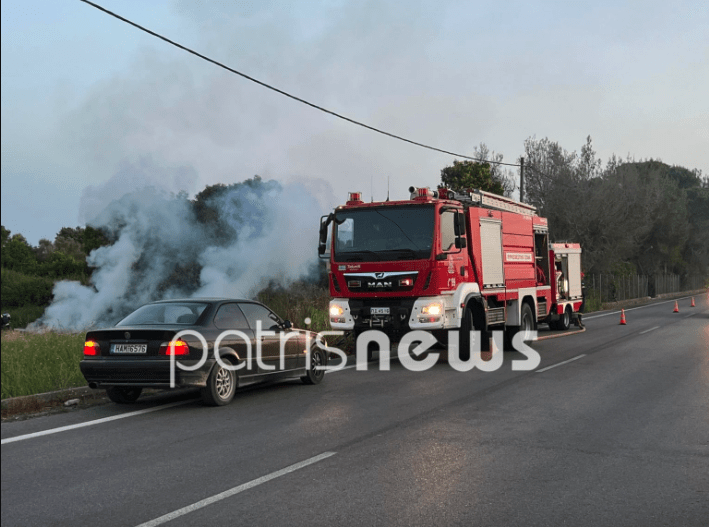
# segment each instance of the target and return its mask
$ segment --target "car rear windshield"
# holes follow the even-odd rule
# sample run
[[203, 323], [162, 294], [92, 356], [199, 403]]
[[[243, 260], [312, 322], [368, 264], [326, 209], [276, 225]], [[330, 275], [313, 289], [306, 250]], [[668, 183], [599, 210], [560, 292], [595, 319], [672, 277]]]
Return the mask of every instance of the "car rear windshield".
[[149, 304], [141, 307], [119, 322], [117, 326], [177, 324], [188, 325], [195, 324], [203, 311], [207, 308], [208, 304], [202, 303], [165, 303], [161, 304]]

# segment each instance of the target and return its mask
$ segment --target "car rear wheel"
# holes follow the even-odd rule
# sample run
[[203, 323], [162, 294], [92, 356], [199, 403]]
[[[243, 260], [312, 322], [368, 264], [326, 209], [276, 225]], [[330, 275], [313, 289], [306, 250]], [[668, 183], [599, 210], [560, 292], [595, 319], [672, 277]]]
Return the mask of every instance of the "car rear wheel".
[[106, 389], [107, 395], [111, 401], [120, 404], [129, 404], [133, 403], [138, 399], [142, 392], [142, 388], [138, 387], [110, 387]]
[[303, 383], [312, 385], [320, 383], [323, 379], [325, 374], [325, 369], [317, 369], [318, 366], [325, 366], [327, 361], [325, 354], [321, 348], [311, 349], [310, 356], [310, 368], [306, 371], [306, 375], [302, 376], [301, 379]]
[[[225, 368], [218, 361], [212, 369], [207, 381], [207, 385], [201, 389], [201, 394], [203, 402], [210, 406], [220, 406], [229, 404], [232, 400], [234, 396], [236, 387], [236, 378], [235, 371]], [[224, 361], [227, 366], [231, 363]]]

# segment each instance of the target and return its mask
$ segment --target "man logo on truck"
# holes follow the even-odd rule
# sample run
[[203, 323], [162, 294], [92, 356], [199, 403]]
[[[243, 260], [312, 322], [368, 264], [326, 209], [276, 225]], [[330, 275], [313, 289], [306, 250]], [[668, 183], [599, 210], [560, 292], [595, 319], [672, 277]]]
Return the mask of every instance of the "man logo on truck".
[[392, 282], [368, 282], [368, 284], [367, 284], [369, 288], [391, 288], [392, 286]]

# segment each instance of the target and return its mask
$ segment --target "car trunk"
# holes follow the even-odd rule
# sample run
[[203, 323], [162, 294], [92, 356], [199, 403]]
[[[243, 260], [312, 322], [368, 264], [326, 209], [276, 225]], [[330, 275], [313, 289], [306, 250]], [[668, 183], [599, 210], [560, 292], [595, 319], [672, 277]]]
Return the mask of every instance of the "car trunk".
[[167, 355], [158, 355], [161, 344], [168, 342], [174, 337], [177, 331], [172, 329], [155, 329], [132, 327], [125, 328], [91, 331], [87, 333], [86, 340], [93, 340], [97, 342], [100, 348], [100, 356], [107, 357], [136, 359], [140, 357], [149, 357], [153, 358], [162, 357], [169, 359]]

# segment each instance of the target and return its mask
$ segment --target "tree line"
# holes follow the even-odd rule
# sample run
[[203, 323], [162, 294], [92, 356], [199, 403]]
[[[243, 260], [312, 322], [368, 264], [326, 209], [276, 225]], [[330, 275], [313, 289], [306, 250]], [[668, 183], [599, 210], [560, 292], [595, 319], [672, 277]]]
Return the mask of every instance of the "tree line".
[[[611, 273], [625, 276], [634, 274], [651, 275], [709, 276], [709, 177], [702, 175], [701, 171], [668, 165], [657, 160], [635, 161], [631, 159], [622, 160], [613, 155], [604, 168], [594, 150], [589, 136], [579, 152], [569, 152], [554, 141], [532, 137], [525, 141], [524, 181], [525, 185], [524, 201], [537, 207], [539, 215], [548, 218], [551, 239], [555, 241], [570, 241], [582, 243], [585, 273]], [[515, 174], [501, 166], [502, 157], [482, 144], [474, 150], [475, 157], [491, 162], [455, 161], [441, 171], [441, 183], [448, 188], [459, 189], [474, 188], [509, 196], [518, 188]]]
[[[579, 153], [566, 151], [557, 142], [532, 137], [525, 141], [525, 201], [537, 207], [539, 214], [549, 219], [552, 240], [581, 242], [583, 249], [583, 265], [586, 273], [646, 274], [709, 275], [709, 179], [699, 171], [669, 165], [656, 160], [637, 161], [612, 157], [604, 168], [594, 152], [590, 136]], [[62, 227], [53, 241], [43, 238], [35, 248], [20, 234], [13, 234], [2, 226], [2, 311], [32, 307], [32, 316], [36, 319], [51, 300], [55, 280], [76, 280], [89, 285], [93, 269], [86, 257], [94, 250], [116, 242], [123, 226], [111, 225], [96, 228], [89, 225], [83, 227]], [[218, 198], [243, 185], [256, 192], [265, 192], [278, 183], [255, 177], [239, 183], [208, 185], [190, 201], [184, 192], [174, 198], [184, 201], [210, 243], [217, 246], [231, 244], [238, 235], [216, 205]], [[441, 183], [451, 188], [477, 188], [509, 196], [516, 189], [517, 174], [498, 165], [503, 158], [482, 144], [475, 149], [475, 156], [492, 162], [457, 161], [441, 170]], [[156, 290], [180, 289], [187, 293], [198, 289], [201, 268], [195, 255], [187, 252]], [[140, 257], [133, 265], [137, 274], [149, 263]], [[320, 282], [322, 271], [320, 267], [310, 281]], [[248, 214], [259, 214], [258, 210], [249, 210]]]
[[587, 272], [654, 275], [671, 273], [683, 276], [709, 276], [709, 177], [702, 175], [701, 171], [668, 165], [658, 160], [622, 160], [614, 156], [603, 167], [592, 147], [592, 141], [590, 136], [579, 152], [568, 152], [557, 143], [546, 139], [529, 138], [525, 143], [525, 201], [537, 207], [541, 215], [548, 218], [552, 240], [581, 242], [583, 250], [583, 263]]

